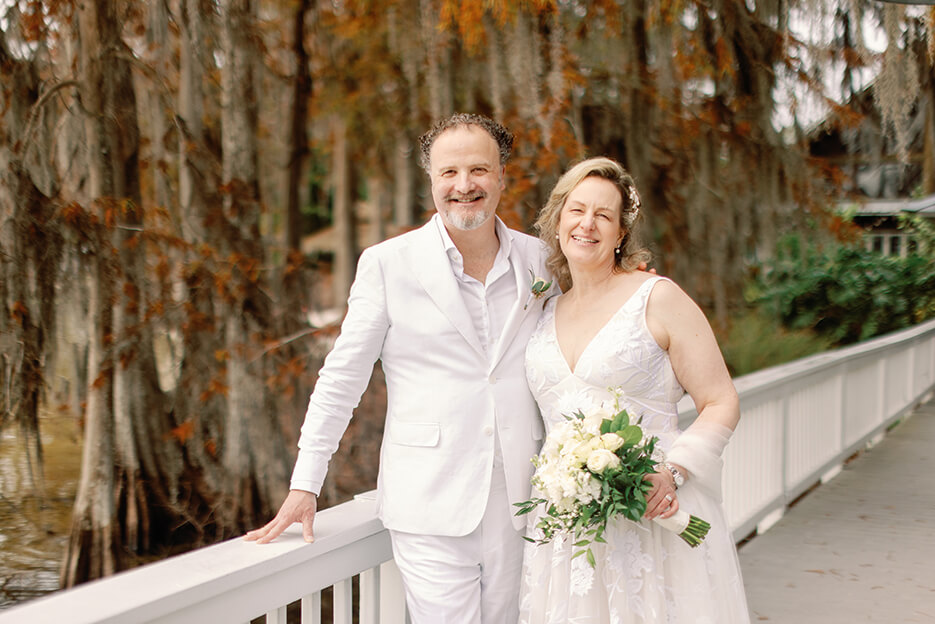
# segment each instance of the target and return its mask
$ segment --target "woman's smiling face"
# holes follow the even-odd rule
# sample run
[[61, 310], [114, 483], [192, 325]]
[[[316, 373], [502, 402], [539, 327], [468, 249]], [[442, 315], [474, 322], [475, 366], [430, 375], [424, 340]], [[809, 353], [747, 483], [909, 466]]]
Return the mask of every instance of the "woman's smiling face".
[[592, 176], [584, 179], [569, 194], [561, 211], [558, 230], [561, 248], [571, 267], [612, 268], [615, 263], [614, 250], [623, 238], [625, 233], [620, 225], [622, 204], [622, 198], [618, 189], [612, 182], [600, 177]]

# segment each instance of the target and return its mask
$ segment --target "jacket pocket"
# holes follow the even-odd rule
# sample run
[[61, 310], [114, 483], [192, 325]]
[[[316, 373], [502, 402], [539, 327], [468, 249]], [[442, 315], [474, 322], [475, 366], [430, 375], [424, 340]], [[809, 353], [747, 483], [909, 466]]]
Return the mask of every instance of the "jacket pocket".
[[438, 423], [394, 422], [390, 428], [390, 439], [393, 443], [405, 446], [422, 447], [434, 447], [438, 445], [440, 437], [440, 427]]

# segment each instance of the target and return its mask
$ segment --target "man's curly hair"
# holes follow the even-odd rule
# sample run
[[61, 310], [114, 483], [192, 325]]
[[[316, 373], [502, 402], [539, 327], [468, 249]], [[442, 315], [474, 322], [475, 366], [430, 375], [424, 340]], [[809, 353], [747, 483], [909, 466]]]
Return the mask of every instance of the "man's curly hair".
[[494, 139], [498, 146], [501, 166], [505, 166], [511, 154], [514, 137], [512, 133], [500, 124], [482, 115], [470, 113], [457, 113], [435, 123], [432, 128], [422, 135], [419, 140], [421, 152], [420, 161], [421, 167], [430, 174], [430, 150], [438, 136], [446, 130], [457, 127], [470, 126], [476, 126], [482, 128]]

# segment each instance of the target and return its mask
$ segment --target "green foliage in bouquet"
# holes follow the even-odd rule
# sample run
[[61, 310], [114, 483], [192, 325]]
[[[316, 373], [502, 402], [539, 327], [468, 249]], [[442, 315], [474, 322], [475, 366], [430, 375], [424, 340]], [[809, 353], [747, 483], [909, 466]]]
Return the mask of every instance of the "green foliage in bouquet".
[[542, 451], [533, 461], [537, 470], [532, 482], [547, 498], [535, 498], [515, 504], [518, 508], [516, 515], [528, 514], [541, 505], [545, 505], [545, 512], [536, 525], [541, 531], [541, 538], [526, 540], [539, 544], [549, 543], [559, 532], [572, 534], [577, 549], [573, 557], [584, 555], [593, 567], [595, 560], [591, 547], [593, 542], [605, 543], [603, 535], [609, 521], [617, 515], [638, 523], [646, 510], [646, 496], [652, 486], [644, 477], [655, 472], [657, 461], [654, 457], [656, 437], [645, 438], [640, 424], [632, 424], [627, 410], [621, 409], [609, 418], [601, 418], [598, 426], [594, 413], [588, 415], [578, 411], [551, 432]]

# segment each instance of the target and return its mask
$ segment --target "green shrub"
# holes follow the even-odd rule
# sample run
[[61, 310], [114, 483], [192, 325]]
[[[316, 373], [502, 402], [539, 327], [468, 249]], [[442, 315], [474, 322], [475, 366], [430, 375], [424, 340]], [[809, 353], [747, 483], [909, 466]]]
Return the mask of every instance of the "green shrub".
[[788, 237], [781, 242], [775, 258], [763, 266], [752, 290], [752, 300], [789, 329], [812, 329], [836, 346], [857, 342], [915, 324], [935, 315], [935, 259], [927, 254], [915, 253], [903, 258], [884, 256], [855, 245], [836, 244], [824, 247], [803, 244], [799, 237]]

